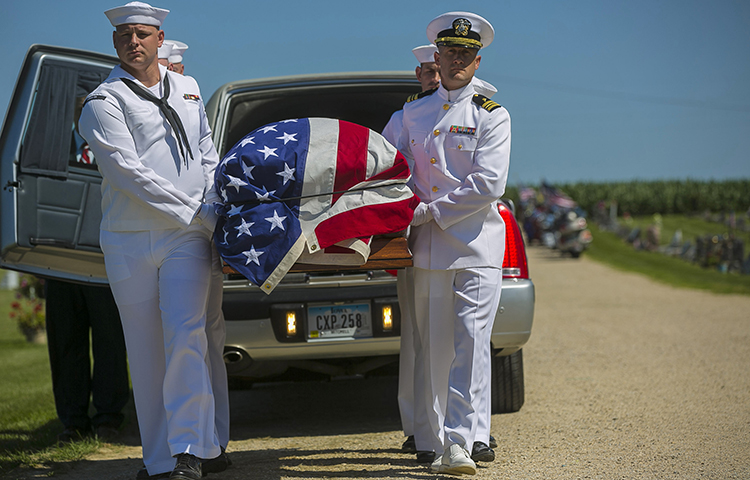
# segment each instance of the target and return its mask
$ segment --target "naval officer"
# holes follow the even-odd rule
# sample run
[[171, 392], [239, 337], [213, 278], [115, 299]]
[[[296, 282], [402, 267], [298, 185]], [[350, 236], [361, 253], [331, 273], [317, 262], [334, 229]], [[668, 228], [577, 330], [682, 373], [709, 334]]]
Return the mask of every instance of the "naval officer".
[[108, 78], [87, 97], [79, 123], [81, 132], [95, 153], [102, 178], [102, 217], [100, 239], [109, 281], [119, 310], [127, 347], [145, 466], [135, 478], [201, 479], [203, 460], [224, 461], [216, 429], [214, 395], [209, 367], [209, 338], [225, 326], [209, 325], [206, 317], [211, 269], [211, 239], [216, 219], [212, 204], [220, 200], [213, 186], [213, 174], [219, 159], [213, 143], [198, 85], [193, 79], [170, 72], [157, 62], [157, 48], [163, 44], [164, 33], [160, 28], [168, 12], [138, 1], [105, 12], [114, 28], [113, 43], [121, 63], [113, 69]]
[[[416, 453], [417, 463], [431, 463], [435, 457], [435, 452], [431, 450], [417, 450], [414, 435], [414, 416], [420, 414], [422, 423], [427, 422], [422, 404], [415, 413], [414, 396], [414, 388], [424, 388], [421, 383], [422, 377], [414, 377], [413, 302], [413, 273], [411, 267], [398, 270], [397, 284], [401, 316], [398, 401], [403, 431], [407, 439], [403, 442], [402, 451], [408, 453]], [[440, 73], [434, 57], [438, 50], [434, 44], [415, 47], [412, 51], [419, 63], [414, 71], [423, 91], [432, 90], [440, 85]], [[485, 419], [480, 419], [477, 438], [482, 438], [485, 430], [489, 439], [489, 445], [479, 441], [474, 442], [471, 457], [476, 461], [494, 461], [494, 453], [493, 448], [497, 446], [490, 432], [490, 415]], [[396, 146], [403, 126], [403, 108], [392, 115], [382, 134], [390, 142]], [[496, 87], [474, 76], [471, 80], [476, 92], [489, 98], [497, 92]], [[447, 393], [447, 378], [443, 378], [443, 385], [436, 390]], [[435, 402], [434, 406], [445, 405], [445, 400], [441, 402]], [[444, 412], [440, 412], [441, 418], [444, 417]]]
[[[489, 418], [491, 361], [490, 336], [500, 296], [505, 227], [497, 208], [497, 200], [504, 193], [509, 165], [510, 147], [510, 117], [505, 109], [476, 90], [472, 80], [481, 60], [479, 49], [491, 45], [495, 31], [484, 18], [469, 12], [450, 12], [437, 17], [427, 26], [428, 39], [439, 47], [435, 59], [440, 69], [441, 83], [437, 89], [416, 95], [404, 105], [403, 126], [398, 147], [412, 162], [415, 191], [421, 200], [415, 212], [409, 239], [414, 261], [415, 377], [421, 374], [425, 385], [423, 389], [415, 389], [415, 404], [423, 405], [429, 417], [428, 425], [415, 425], [415, 438], [419, 451], [429, 447], [440, 454], [429, 468], [436, 473], [475, 474], [477, 469], [469, 451], [476, 440], [488, 444], [488, 428], [479, 433], [480, 419]], [[447, 392], [438, 391], [442, 379], [447, 379]]]

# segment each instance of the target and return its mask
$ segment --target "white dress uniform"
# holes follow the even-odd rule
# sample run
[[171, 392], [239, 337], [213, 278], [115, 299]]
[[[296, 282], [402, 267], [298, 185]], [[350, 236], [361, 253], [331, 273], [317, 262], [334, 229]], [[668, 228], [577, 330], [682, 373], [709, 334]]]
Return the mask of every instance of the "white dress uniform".
[[225, 331], [221, 315], [206, 316], [207, 305], [220, 309], [221, 299], [208, 298], [222, 295], [220, 288], [209, 292], [210, 277], [217, 274], [217, 257], [212, 257], [211, 230], [201, 224], [206, 205], [220, 200], [213, 188], [213, 175], [219, 159], [213, 143], [198, 85], [194, 79], [176, 74], [159, 65], [161, 81], [148, 91], [161, 98], [165, 75], [170, 83], [169, 103], [181, 118], [193, 159], [181, 154], [176, 135], [155, 104], [136, 95], [121, 79], [126, 78], [147, 89], [118, 65], [105, 81], [88, 97], [79, 122], [81, 132], [95, 153], [102, 178], [102, 217], [100, 241], [110, 284], [120, 311], [127, 347], [142, 443], [144, 463], [151, 475], [171, 470], [175, 465], [174, 455], [187, 452], [203, 459], [216, 458], [228, 439], [228, 396], [222, 354]]
[[[401, 316], [399, 370], [398, 402], [403, 432], [406, 437], [414, 435], [414, 361], [413, 338], [413, 273], [411, 267], [398, 270], [397, 278], [397, 289]], [[400, 134], [403, 127], [403, 110], [399, 110], [393, 113], [382, 133], [383, 137], [393, 145], [397, 145]]]
[[[413, 336], [414, 308], [413, 301], [414, 291], [413, 287], [414, 275], [412, 268], [405, 268], [398, 271], [397, 288], [401, 313], [399, 372], [398, 402], [403, 431], [405, 436], [414, 435], [414, 418], [415, 414], [414, 401], [414, 343]], [[403, 127], [403, 109], [393, 113], [382, 134], [392, 145], [397, 145], [400, 134]], [[476, 77], [472, 77], [472, 83], [478, 93], [490, 98], [497, 92], [496, 88], [491, 84]], [[477, 439], [490, 438], [490, 412], [488, 408], [488, 414], [486, 419], [479, 419]], [[418, 413], [423, 416], [421, 423], [428, 422], [422, 408]], [[409, 167], [413, 168], [413, 160]], [[440, 415], [445, 416], [443, 411]]]
[[417, 195], [427, 204], [433, 220], [411, 229], [409, 243], [414, 257], [415, 307], [415, 381], [425, 385], [415, 385], [415, 406], [425, 408], [429, 419], [426, 425], [414, 424], [417, 449], [441, 452], [451, 444], [458, 444], [470, 451], [475, 440], [489, 443], [488, 424], [480, 439], [478, 433], [480, 418], [489, 419], [490, 372], [490, 335], [500, 296], [504, 250], [505, 227], [497, 208], [497, 200], [504, 192], [508, 173], [510, 149], [510, 117], [505, 109], [476, 92], [474, 82], [461, 89], [448, 91], [442, 85], [430, 93], [426, 92], [404, 106], [403, 126], [398, 149], [413, 161], [413, 178]]

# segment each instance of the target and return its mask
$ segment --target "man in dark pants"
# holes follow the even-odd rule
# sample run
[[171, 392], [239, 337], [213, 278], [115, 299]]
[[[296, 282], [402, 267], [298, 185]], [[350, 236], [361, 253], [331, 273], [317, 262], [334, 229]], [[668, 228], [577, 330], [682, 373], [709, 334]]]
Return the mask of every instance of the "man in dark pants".
[[[76, 441], [94, 432], [101, 440], [110, 440], [116, 435], [124, 417], [122, 411], [129, 398], [129, 386], [125, 344], [118, 311], [109, 287], [82, 285], [56, 280], [46, 279], [46, 326], [54, 396], [58, 416], [66, 429], [57, 437], [60, 442]], [[93, 418], [89, 418], [89, 402], [92, 397], [96, 412]], [[89, 337], [93, 356], [93, 375], [90, 363]]]

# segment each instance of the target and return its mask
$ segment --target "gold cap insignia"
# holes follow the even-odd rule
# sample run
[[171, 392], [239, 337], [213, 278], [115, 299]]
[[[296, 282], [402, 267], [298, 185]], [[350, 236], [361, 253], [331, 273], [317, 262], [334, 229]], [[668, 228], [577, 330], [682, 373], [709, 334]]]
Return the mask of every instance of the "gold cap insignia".
[[459, 18], [454, 20], [452, 24], [456, 35], [463, 36], [467, 36], [471, 28], [471, 23], [468, 19], [464, 18]]

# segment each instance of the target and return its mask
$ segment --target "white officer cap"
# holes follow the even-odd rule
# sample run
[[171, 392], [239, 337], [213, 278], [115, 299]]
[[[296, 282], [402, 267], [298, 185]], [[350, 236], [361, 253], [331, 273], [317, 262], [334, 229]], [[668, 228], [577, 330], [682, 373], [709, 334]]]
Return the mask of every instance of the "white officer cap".
[[172, 45], [172, 50], [171, 54], [168, 59], [170, 63], [182, 63], [183, 59], [182, 55], [189, 48], [188, 45], [182, 42], [174, 40], [165, 40], [164, 43], [168, 43]]
[[168, 59], [173, 49], [173, 45], [169, 43], [165, 42], [164, 41], [162, 46], [158, 48], [158, 58], [161, 59]]
[[436, 46], [432, 44], [429, 45], [426, 45], [415, 47], [412, 51], [415, 56], [420, 64], [427, 63], [435, 63], [434, 55], [438, 50]]
[[137, 24], [152, 25], [160, 28], [169, 11], [165, 9], [154, 7], [146, 3], [137, 1], [133, 1], [123, 6], [113, 8], [104, 12], [114, 27], [124, 24]]
[[494, 38], [494, 30], [491, 24], [481, 16], [468, 12], [450, 12], [441, 15], [432, 20], [427, 27], [427, 34], [428, 40], [438, 46], [457, 46], [467, 48], [478, 49], [489, 46]]

